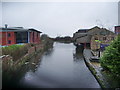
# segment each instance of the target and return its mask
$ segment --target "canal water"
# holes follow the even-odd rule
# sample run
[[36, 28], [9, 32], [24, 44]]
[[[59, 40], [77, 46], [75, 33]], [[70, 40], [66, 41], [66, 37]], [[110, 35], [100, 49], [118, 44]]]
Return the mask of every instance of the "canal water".
[[[55, 43], [54, 44], [53, 48], [48, 50], [41, 58], [37, 60], [37, 63], [34, 63], [32, 62], [31, 66], [29, 66], [30, 68], [25, 70], [24, 72], [18, 80], [17, 78], [17, 84], [18, 82], [19, 86], [29, 88], [100, 88], [100, 86], [97, 81], [89, 70], [84, 61], [83, 55], [82, 52], [83, 51], [79, 48], [78, 50], [73, 44]], [[18, 74], [19, 76], [19, 73], [23, 73], [22, 72], [18, 72]], [[24, 64], [27, 65], [27, 64], [28, 63]], [[31, 68], [33, 66], [35, 67]], [[25, 69], [24, 67], [23, 69]], [[34, 59], [33, 60], [34, 62]]]

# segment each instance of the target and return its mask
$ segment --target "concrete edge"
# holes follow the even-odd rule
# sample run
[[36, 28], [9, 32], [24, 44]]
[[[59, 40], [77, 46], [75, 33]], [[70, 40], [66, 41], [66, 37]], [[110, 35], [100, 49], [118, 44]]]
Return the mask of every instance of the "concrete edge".
[[[86, 65], [91, 72], [94, 76], [97, 81], [101, 87], [102, 88], [106, 88], [103, 82], [104, 81], [101, 81], [97, 74], [98, 74], [95, 68], [90, 62], [88, 59], [87, 57], [86, 59], [85, 50], [84, 48], [83, 52], [84, 60]], [[94, 55], [92, 52], [91, 53]]]

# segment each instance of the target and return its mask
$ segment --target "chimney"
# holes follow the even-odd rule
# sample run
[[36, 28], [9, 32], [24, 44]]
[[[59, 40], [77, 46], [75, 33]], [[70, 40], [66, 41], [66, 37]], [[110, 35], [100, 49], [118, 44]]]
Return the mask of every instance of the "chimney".
[[9, 25], [5, 24], [5, 28], [9, 27], [7, 26]]

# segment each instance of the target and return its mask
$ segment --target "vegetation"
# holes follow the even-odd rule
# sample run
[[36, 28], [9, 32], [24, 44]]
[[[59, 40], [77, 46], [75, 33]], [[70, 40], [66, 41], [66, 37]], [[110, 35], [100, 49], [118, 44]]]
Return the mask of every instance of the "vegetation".
[[106, 47], [106, 50], [104, 52], [102, 57], [101, 58], [101, 64], [103, 67], [105, 69], [117, 75], [118, 77], [120, 74], [120, 36], [118, 36], [111, 44], [110, 46]]
[[18, 60], [20, 58], [26, 54], [28, 50], [28, 46], [26, 45], [18, 45], [14, 44], [16, 45], [11, 45], [7, 47], [2, 47], [2, 55], [8, 55], [12, 56], [14, 61]]
[[71, 43], [72, 42], [72, 38], [70, 36], [60, 37], [59, 36], [55, 38], [55, 42], [56, 41], [67, 43]]
[[53, 39], [51, 38], [46, 34], [42, 34], [41, 37], [42, 45], [43, 43], [44, 47], [45, 50], [49, 48], [53, 47]]
[[[101, 65], [105, 71], [103, 72], [107, 72], [106, 73], [108, 76], [108, 78], [112, 79], [110, 77], [116, 77], [117, 78], [116, 81], [117, 82], [119, 83], [120, 77], [120, 36], [119, 36], [112, 42], [111, 42], [110, 46], [106, 47], [105, 51], [103, 52], [103, 56], [101, 58], [101, 62], [100, 60], [101, 64]], [[112, 80], [110, 81], [114, 82]], [[108, 74], [109, 72], [109, 75]]]
[[[28, 44], [20, 45], [16, 44], [5, 47], [2, 47], [2, 55], [8, 55], [12, 56], [14, 62], [15, 61], [16, 61], [22, 57], [26, 54], [27, 54], [30, 47], [33, 47], [37, 45], [32, 43], [26, 43]], [[41, 40], [44, 47], [44, 49], [46, 49], [52, 46], [53, 45], [53, 41], [48, 35], [44, 34], [41, 36]]]

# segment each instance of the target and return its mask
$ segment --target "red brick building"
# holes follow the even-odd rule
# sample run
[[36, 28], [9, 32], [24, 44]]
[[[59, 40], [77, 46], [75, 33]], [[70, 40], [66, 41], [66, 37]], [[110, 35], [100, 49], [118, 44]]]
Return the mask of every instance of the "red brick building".
[[36, 44], [40, 43], [40, 34], [41, 32], [37, 30], [33, 29], [25, 29], [21, 27], [9, 28], [5, 27], [7, 28], [0, 28], [0, 45], [3, 46], [11, 45], [15, 44], [24, 43], [32, 43]]
[[115, 32], [117, 35], [120, 34], [120, 26], [115, 26]]

